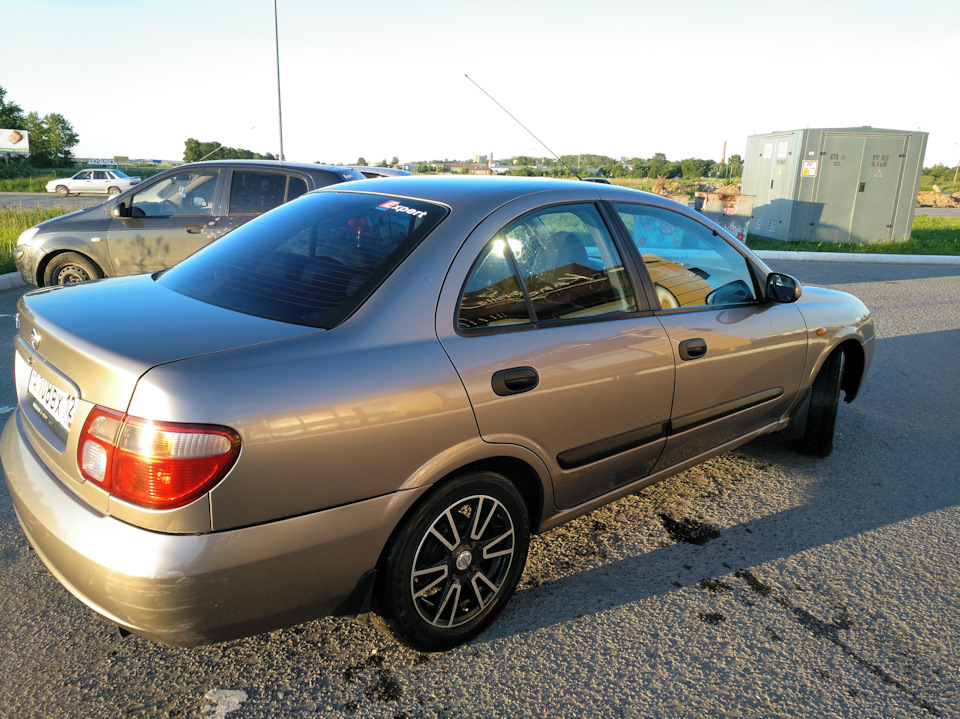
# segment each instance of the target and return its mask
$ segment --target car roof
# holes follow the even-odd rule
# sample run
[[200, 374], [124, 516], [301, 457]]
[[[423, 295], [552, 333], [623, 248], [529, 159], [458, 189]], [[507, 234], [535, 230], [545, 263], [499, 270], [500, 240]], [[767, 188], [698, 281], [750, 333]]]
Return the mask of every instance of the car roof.
[[225, 159], [221, 160], [206, 160], [183, 164], [171, 169], [177, 170], [210, 167], [241, 167], [267, 169], [293, 169], [308, 172], [315, 172], [319, 171], [332, 172], [342, 175], [345, 171], [351, 171], [349, 167], [329, 165], [316, 163], [292, 162], [287, 161], [256, 159]]
[[512, 176], [411, 175], [406, 177], [381, 178], [369, 183], [351, 183], [332, 186], [314, 191], [362, 192], [413, 198], [449, 205], [458, 204], [468, 200], [471, 204], [480, 202], [495, 206], [522, 196], [538, 193], [562, 193], [568, 197], [571, 191], [583, 193], [585, 200], [608, 199], [612, 201], [636, 201], [641, 199], [647, 203], [677, 209], [679, 204], [669, 199], [626, 187], [564, 179]]
[[396, 168], [369, 166], [345, 166], [351, 169], [357, 170], [367, 176], [372, 174], [379, 177], [398, 176], [410, 176], [412, 173], [406, 170]]

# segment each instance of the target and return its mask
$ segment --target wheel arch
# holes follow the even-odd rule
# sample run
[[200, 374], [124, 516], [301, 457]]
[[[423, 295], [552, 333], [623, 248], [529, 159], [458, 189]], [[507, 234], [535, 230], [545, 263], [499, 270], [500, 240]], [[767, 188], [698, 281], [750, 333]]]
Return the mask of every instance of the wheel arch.
[[849, 403], [855, 399], [859, 391], [865, 371], [866, 359], [864, 350], [859, 341], [851, 338], [844, 341], [831, 353], [843, 352], [845, 356], [845, 366], [840, 388], [844, 393], [844, 402]]
[[69, 253], [81, 255], [99, 269], [102, 276], [106, 274], [100, 262], [85, 252], [75, 247], [61, 247], [46, 253], [37, 263], [36, 274], [37, 286], [42, 287], [46, 286], [44, 281], [47, 269], [52, 261], [56, 258], [65, 254]]
[[356, 590], [368, 595], [367, 601], [354, 601], [350, 603], [370, 607], [369, 599], [380, 586], [379, 577], [389, 554], [407, 519], [416, 513], [420, 507], [444, 487], [461, 477], [477, 472], [490, 471], [501, 475], [514, 485], [523, 501], [527, 511], [531, 535], [538, 533], [542, 518], [545, 495], [539, 474], [533, 466], [521, 459], [505, 455], [499, 455], [473, 461], [449, 472], [434, 483], [403, 514], [392, 530], [380, 553], [375, 568], [376, 578], [364, 576]]

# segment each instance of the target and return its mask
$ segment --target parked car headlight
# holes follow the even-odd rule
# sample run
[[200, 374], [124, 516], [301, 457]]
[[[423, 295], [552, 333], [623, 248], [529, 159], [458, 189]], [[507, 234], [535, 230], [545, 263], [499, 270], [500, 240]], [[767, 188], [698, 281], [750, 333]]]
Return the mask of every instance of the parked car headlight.
[[35, 226], [26, 230], [19, 235], [17, 241], [16, 246], [29, 245], [33, 237], [37, 234], [39, 230], [39, 226]]

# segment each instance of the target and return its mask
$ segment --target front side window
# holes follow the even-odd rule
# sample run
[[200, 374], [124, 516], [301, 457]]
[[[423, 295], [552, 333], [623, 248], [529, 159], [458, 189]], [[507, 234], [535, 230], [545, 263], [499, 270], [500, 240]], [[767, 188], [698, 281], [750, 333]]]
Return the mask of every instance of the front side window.
[[213, 211], [213, 202], [219, 173], [215, 171], [196, 171], [173, 174], [146, 187], [135, 194], [132, 199], [131, 217], [164, 217], [174, 215], [211, 215]]
[[265, 318], [316, 327], [332, 327], [355, 310], [447, 214], [445, 207], [424, 202], [375, 195], [331, 192], [304, 196], [299, 202], [285, 204], [242, 225], [161, 275], [157, 281], [177, 292], [228, 309]]
[[758, 295], [746, 259], [722, 237], [714, 233], [712, 229], [693, 219], [667, 209], [634, 204], [618, 203], [615, 207], [634, 242], [652, 279], [661, 308], [668, 309], [721, 306], [757, 301]]
[[591, 318], [635, 311], [637, 307], [621, 258], [596, 208], [592, 205], [575, 205], [543, 209], [522, 218], [502, 228], [487, 245], [470, 274], [462, 292], [457, 324], [460, 329], [490, 328], [522, 323]]

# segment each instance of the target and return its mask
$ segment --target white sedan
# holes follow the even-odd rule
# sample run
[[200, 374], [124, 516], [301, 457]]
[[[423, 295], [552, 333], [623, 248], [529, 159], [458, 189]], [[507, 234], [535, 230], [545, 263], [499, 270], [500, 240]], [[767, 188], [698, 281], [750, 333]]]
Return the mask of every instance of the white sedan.
[[46, 184], [46, 192], [55, 192], [61, 197], [83, 193], [115, 195], [139, 183], [140, 177], [131, 177], [119, 170], [95, 169], [87, 169], [76, 173], [73, 177], [53, 179]]

